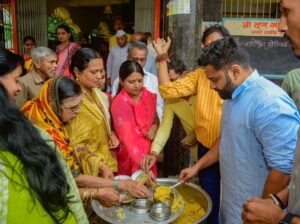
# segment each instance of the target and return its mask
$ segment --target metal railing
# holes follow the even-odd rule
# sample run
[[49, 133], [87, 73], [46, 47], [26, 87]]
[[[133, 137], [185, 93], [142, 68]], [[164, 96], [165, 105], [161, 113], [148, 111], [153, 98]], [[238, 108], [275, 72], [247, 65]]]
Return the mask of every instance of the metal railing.
[[223, 5], [223, 17], [228, 18], [279, 18], [279, 14], [278, 1], [276, 0], [224, 0]]

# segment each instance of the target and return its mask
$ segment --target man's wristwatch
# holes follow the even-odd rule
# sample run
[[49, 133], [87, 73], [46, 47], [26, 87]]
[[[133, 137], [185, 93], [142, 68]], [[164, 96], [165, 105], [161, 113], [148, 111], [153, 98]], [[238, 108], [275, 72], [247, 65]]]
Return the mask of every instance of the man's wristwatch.
[[299, 217], [296, 215], [291, 213], [287, 213], [282, 220], [279, 221], [279, 224], [291, 224], [292, 220], [294, 217]]

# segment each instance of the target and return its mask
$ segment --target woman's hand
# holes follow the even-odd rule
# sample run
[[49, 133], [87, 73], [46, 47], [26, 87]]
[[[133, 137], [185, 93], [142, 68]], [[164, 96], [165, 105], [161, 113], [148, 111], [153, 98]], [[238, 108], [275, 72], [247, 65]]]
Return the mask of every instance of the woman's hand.
[[171, 44], [171, 40], [168, 36], [167, 39], [167, 43], [162, 37], [161, 39], [159, 38], [153, 41], [154, 48], [159, 56], [160, 55], [161, 55], [168, 52], [169, 49]]
[[149, 196], [149, 192], [147, 188], [142, 184], [136, 181], [130, 180], [124, 180], [119, 182], [119, 189], [123, 191], [125, 191], [132, 195], [133, 197], [138, 198], [146, 198]]
[[99, 167], [101, 173], [101, 177], [104, 177], [102, 178], [107, 179], [114, 180], [114, 175], [112, 171], [108, 166], [103, 163], [101, 163]]
[[120, 197], [119, 193], [112, 188], [99, 188], [97, 193], [96, 194], [94, 198], [98, 201], [104, 206], [107, 207], [111, 207], [116, 205], [119, 204], [120, 198]]
[[118, 147], [120, 143], [114, 132], [113, 133], [112, 131], [111, 136], [108, 143], [109, 143], [109, 145], [110, 149], [114, 149]]
[[148, 178], [146, 184], [152, 188], [153, 188], [157, 185], [156, 178], [152, 171], [149, 171], [148, 174]]
[[142, 170], [145, 170], [143, 171], [148, 172], [153, 166], [156, 162], [157, 160], [157, 156], [155, 155], [149, 154], [151, 155], [145, 155], [143, 156], [141, 161], [141, 165], [140, 165]]
[[196, 166], [195, 165], [184, 169], [180, 172], [179, 179], [181, 181], [185, 182], [189, 182], [193, 176], [194, 177], [198, 172], [198, 170]]
[[149, 139], [150, 140], [154, 140], [158, 127], [158, 126], [157, 124], [153, 124], [149, 129], [146, 135], [145, 134], [145, 138]]

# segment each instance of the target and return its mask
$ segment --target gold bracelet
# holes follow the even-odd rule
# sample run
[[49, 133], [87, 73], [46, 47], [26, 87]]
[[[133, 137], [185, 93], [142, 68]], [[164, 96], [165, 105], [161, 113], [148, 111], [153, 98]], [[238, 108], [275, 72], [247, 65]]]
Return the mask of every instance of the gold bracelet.
[[89, 196], [90, 192], [88, 188], [87, 187], [83, 193], [83, 200], [82, 198], [83, 203], [86, 203], [87, 202], [90, 195]]
[[98, 192], [98, 188], [92, 188], [91, 191], [90, 199], [92, 200], [96, 197], [95, 196]]

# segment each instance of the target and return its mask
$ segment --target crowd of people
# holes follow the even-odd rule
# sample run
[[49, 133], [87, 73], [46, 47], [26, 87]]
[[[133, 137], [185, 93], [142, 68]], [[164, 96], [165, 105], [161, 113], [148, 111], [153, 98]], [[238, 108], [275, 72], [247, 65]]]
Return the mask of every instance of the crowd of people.
[[[217, 25], [207, 28], [202, 37], [202, 50], [198, 60], [199, 68], [189, 73], [183, 62], [174, 56], [169, 57], [171, 38], [152, 40], [148, 33], [137, 32], [131, 35], [126, 34], [122, 20], [117, 20], [114, 27], [116, 32], [109, 42], [109, 54], [105, 58], [93, 49], [81, 46], [72, 41], [69, 28], [64, 25], [57, 26], [57, 36], [60, 43], [54, 51], [46, 47], [38, 46], [34, 38], [26, 37], [23, 42], [27, 50], [22, 57], [5, 49], [0, 50], [0, 223], [17, 223], [21, 219], [31, 223], [89, 223], [91, 219], [90, 200], [96, 200], [108, 208], [123, 202], [119, 192], [124, 191], [136, 198], [147, 198], [150, 194], [148, 187], [156, 183], [157, 171], [156, 162], [169, 137], [173, 122], [174, 115], [178, 116], [186, 134], [181, 143], [189, 149], [197, 148], [198, 160], [193, 166], [184, 169], [178, 174], [181, 181], [187, 182], [198, 175], [200, 185], [212, 198], [212, 210], [207, 220], [208, 224], [225, 224], [254, 223], [265, 224], [286, 223], [295, 224], [300, 222], [300, 146], [298, 135], [300, 116], [296, 105], [298, 97], [295, 72], [288, 75], [283, 84], [283, 89], [259, 75], [259, 71], [251, 67], [249, 54], [240, 47], [225, 27]], [[279, 28], [290, 41], [296, 56], [300, 56], [300, 1], [282, 0], [280, 4], [281, 14]], [[149, 178], [145, 184], [131, 180], [115, 180], [116, 175], [130, 176], [139, 169], [145, 170]], [[28, 72], [22, 77], [25, 63]]]

